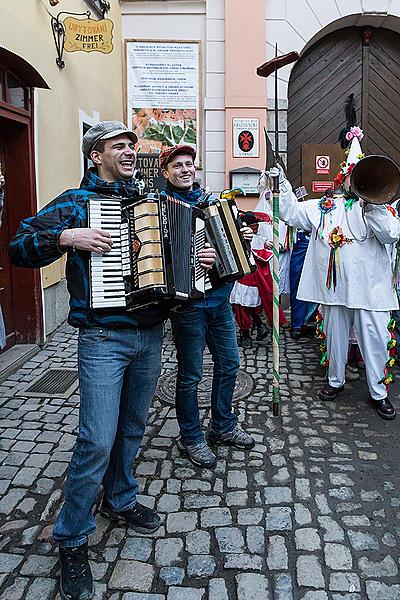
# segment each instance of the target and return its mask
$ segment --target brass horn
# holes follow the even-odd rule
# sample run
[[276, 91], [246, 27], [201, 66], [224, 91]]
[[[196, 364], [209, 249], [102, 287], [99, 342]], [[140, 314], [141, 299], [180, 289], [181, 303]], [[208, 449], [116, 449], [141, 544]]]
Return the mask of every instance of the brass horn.
[[389, 204], [399, 197], [400, 181], [400, 170], [396, 163], [391, 159], [387, 157], [379, 155], [369, 155], [358, 162], [352, 170], [350, 178], [350, 190], [365, 201], [372, 204]]

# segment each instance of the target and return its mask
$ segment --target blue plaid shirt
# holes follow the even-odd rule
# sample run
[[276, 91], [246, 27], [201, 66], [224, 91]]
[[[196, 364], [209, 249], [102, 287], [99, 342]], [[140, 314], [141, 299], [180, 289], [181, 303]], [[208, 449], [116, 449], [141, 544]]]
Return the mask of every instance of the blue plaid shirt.
[[[37, 268], [47, 266], [61, 257], [63, 253], [59, 246], [59, 238], [63, 230], [70, 228], [87, 227], [87, 203], [90, 197], [132, 197], [139, 194], [135, 180], [121, 180], [111, 183], [104, 181], [98, 177], [95, 169], [89, 169], [82, 181], [79, 189], [73, 189], [65, 191], [34, 216], [23, 220], [15, 236], [10, 242], [9, 253], [11, 261], [17, 266]], [[66, 273], [67, 285], [70, 296], [70, 307], [68, 322], [74, 327], [135, 328], [152, 327], [163, 322], [167, 317], [170, 303], [164, 302], [130, 312], [120, 309], [90, 309], [89, 268], [90, 253], [85, 251], [76, 251], [68, 250]]]

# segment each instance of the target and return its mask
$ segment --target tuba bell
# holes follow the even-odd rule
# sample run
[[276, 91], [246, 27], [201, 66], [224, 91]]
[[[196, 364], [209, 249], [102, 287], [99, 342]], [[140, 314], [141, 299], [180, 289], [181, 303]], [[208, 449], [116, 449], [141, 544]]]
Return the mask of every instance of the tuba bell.
[[359, 161], [354, 167], [350, 176], [350, 191], [366, 202], [379, 205], [391, 203], [399, 197], [400, 183], [400, 170], [396, 163], [391, 159], [387, 157], [379, 155], [369, 155]]

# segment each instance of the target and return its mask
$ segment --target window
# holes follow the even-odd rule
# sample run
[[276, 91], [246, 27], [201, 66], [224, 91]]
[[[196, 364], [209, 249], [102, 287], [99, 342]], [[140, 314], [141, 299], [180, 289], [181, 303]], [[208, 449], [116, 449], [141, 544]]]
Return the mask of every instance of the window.
[[[83, 137], [88, 130], [94, 125], [100, 121], [100, 115], [97, 111], [93, 111], [91, 115], [87, 114], [82, 110], [80, 108], [78, 116], [80, 137], [79, 150], [81, 149]], [[81, 176], [83, 177], [88, 168], [94, 166], [91, 160], [87, 159], [80, 151], [80, 155], [81, 159], [80, 161], [81, 169]]]
[[18, 109], [21, 109], [28, 112], [30, 109], [31, 89], [25, 85], [14, 75], [10, 72], [0, 67], [0, 101], [8, 104]]
[[0, 69], [0, 101], [5, 101], [5, 73], [3, 69], [1, 67]]
[[[93, 166], [93, 165], [92, 161], [85, 156], [83, 156], [84, 168], [84, 172], [85, 174], [88, 168]], [[82, 137], [84, 136], [86, 132], [90, 129], [92, 125], [86, 124], [88, 123], [83, 123], [82, 126]]]
[[23, 86], [20, 81], [15, 78], [12, 74], [8, 73], [7, 76], [8, 98], [8, 102], [14, 106], [25, 110], [29, 110], [29, 89]]

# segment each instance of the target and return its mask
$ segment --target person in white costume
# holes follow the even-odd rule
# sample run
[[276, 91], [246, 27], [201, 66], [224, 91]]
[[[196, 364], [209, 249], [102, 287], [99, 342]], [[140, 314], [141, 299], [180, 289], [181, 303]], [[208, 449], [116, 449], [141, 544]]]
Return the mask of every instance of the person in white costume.
[[[279, 294], [290, 294], [289, 273], [291, 250], [287, 243], [288, 227], [284, 221], [280, 219], [279, 224]], [[258, 186], [260, 193], [260, 200], [257, 206], [262, 205], [262, 209], [257, 208], [254, 210], [262, 210], [270, 216], [272, 222], [263, 224], [262, 234], [269, 243], [268, 248], [272, 249], [273, 231], [272, 220], [273, 222], [272, 193], [269, 184], [268, 178], [265, 172], [261, 176]], [[254, 243], [257, 243], [257, 238], [255, 237]]]
[[[392, 283], [392, 274], [389, 256], [385, 244], [396, 242], [400, 236], [400, 223], [385, 206], [368, 204], [363, 207], [363, 200], [348, 200], [342, 193], [328, 194], [322, 198], [299, 203], [296, 199], [282, 169], [279, 165], [271, 170], [270, 176], [279, 176], [280, 192], [280, 216], [288, 225], [312, 231], [297, 295], [298, 299], [322, 305], [329, 364], [328, 371], [328, 382], [318, 394], [321, 400], [334, 400], [344, 387], [350, 328], [354, 326], [359, 344], [366, 366], [367, 380], [370, 396], [379, 415], [385, 419], [394, 419], [396, 414], [394, 408], [388, 399], [385, 377], [391, 337], [388, 327], [390, 319], [390, 311], [398, 308], [398, 301]], [[352, 168], [362, 155], [358, 138], [354, 135], [343, 175], [348, 177]]]
[[[272, 257], [272, 212], [270, 202], [266, 199], [271, 193], [269, 189], [262, 188], [259, 201], [255, 208], [254, 213], [249, 213], [259, 221], [253, 225], [256, 229], [251, 243], [251, 247], [256, 261], [257, 271], [235, 282], [230, 298], [239, 330], [239, 345], [245, 348], [251, 348], [253, 344], [251, 335], [251, 331], [254, 327], [257, 333], [256, 340], [260, 341], [265, 339], [268, 334], [268, 329], [261, 319], [260, 314], [263, 308], [269, 322], [272, 327], [273, 299], [273, 286], [270, 265]], [[279, 322], [284, 328], [287, 324], [286, 318], [281, 307], [279, 307]], [[246, 213], [242, 216], [242, 220], [250, 224]]]

